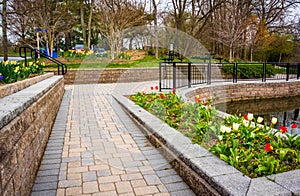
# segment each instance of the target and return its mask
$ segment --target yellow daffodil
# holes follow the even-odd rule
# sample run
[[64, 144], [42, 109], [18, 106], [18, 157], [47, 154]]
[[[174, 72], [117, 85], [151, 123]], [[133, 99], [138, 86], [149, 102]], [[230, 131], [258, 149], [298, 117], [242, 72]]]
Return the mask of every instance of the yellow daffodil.
[[16, 73], [20, 70], [20, 67], [18, 65], [14, 70], [15, 74]]

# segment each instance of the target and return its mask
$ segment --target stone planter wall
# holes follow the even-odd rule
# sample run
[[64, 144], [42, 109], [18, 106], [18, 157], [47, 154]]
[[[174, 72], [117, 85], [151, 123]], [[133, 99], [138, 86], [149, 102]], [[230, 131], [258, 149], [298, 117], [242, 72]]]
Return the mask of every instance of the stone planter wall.
[[299, 96], [300, 94], [300, 81], [276, 82], [269, 82], [264, 83], [260, 82], [256, 83], [247, 83], [235, 84], [229, 83], [225, 85], [223, 84], [219, 84], [208, 86], [204, 86], [196, 89], [192, 89], [185, 94], [186, 98], [190, 100], [194, 100], [196, 95], [200, 95], [199, 96], [201, 100], [208, 100], [211, 96], [214, 104], [228, 102], [232, 101], [247, 100], [259, 99], [276, 98], [286, 97]]
[[38, 82], [48, 78], [54, 75], [52, 74], [54, 73], [49, 73], [47, 74], [46, 74], [34, 77], [35, 78], [30, 78], [20, 81], [10, 84], [1, 85], [0, 88], [0, 98], [2, 98], [6, 96], [10, 95], [23, 89]]
[[37, 83], [16, 93], [7, 96], [0, 99], [0, 195], [29, 195], [34, 182], [35, 176], [45, 149], [52, 127], [64, 93], [64, 82], [62, 76], [54, 76]]
[[65, 83], [66, 84], [92, 84], [101, 83], [132, 82], [149, 81], [154, 80], [158, 80], [159, 78], [159, 69], [157, 68], [140, 68], [142, 69], [135, 68], [132, 68], [128, 69], [106, 69], [84, 70], [68, 70], [68, 72], [64, 75]]
[[265, 177], [254, 178], [250, 178], [209, 152], [208, 150], [196, 144], [193, 144], [190, 139], [186, 137], [179, 132], [172, 128], [156, 117], [123, 96], [114, 93], [114, 98], [123, 106], [126, 111], [144, 131], [151, 143], [168, 159], [170, 164], [176, 169], [178, 173], [196, 194], [197, 195], [241, 195], [250, 196], [265, 195], [269, 196], [278, 195], [300, 195], [300, 170], [291, 171]]

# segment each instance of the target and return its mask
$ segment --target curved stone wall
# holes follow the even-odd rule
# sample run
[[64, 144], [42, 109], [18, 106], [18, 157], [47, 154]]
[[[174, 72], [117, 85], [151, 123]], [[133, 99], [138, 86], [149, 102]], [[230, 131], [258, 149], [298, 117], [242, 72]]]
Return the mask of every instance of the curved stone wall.
[[189, 100], [194, 100], [197, 94], [201, 100], [208, 100], [211, 96], [213, 100], [213, 104], [215, 104], [234, 101], [245, 100], [261, 99], [286, 97], [299, 96], [300, 94], [300, 81], [281, 81], [271, 82], [269, 81], [264, 83], [262, 82], [252, 82], [236, 84], [231, 83], [225, 84], [217, 84], [209, 86], [204, 86], [192, 89], [185, 93], [185, 97]]

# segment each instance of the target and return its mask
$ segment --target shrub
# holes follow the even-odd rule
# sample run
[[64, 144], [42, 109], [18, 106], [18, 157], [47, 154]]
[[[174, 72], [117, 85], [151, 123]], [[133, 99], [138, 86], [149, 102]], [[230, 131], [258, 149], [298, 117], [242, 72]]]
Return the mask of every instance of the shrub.
[[[261, 78], [263, 74], [263, 65], [261, 64], [238, 64], [237, 70], [237, 74], [238, 78], [247, 79], [257, 78]], [[232, 75], [233, 73], [233, 65], [231, 64], [226, 64], [222, 66], [222, 70], [223, 74], [228, 75]], [[271, 65], [267, 64], [266, 67], [266, 72], [267, 76], [272, 76], [276, 74], [276, 69]]]

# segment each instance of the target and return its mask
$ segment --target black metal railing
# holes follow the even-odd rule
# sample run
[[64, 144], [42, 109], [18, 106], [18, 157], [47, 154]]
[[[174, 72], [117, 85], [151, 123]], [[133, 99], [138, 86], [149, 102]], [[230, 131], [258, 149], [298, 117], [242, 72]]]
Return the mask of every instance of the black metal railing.
[[58, 65], [58, 75], [62, 74], [63, 75], [67, 73], [67, 66], [63, 63], [54, 58], [51, 57], [45, 53], [40, 51], [36, 49], [31, 46], [27, 45], [24, 46], [21, 46], [19, 49], [19, 53], [20, 57], [24, 58], [26, 67], [27, 65], [27, 52], [30, 52], [30, 57], [36, 61], [37, 61], [38, 55], [38, 54], [43, 57], [44, 57]]
[[288, 81], [291, 79], [299, 79], [300, 75], [300, 63], [296, 62], [291, 63], [289, 62], [283, 62], [247, 63], [249, 62], [241, 63], [236, 62], [234, 63], [212, 63], [209, 59], [209, 62], [200, 63], [190, 62], [175, 62], [165, 61], [159, 63], [159, 86], [160, 90], [185, 87], [190, 87], [197, 84], [209, 84], [217, 82], [230, 82], [237, 83], [238, 81], [255, 80], [260, 80], [265, 83], [268, 80], [284, 80]]

